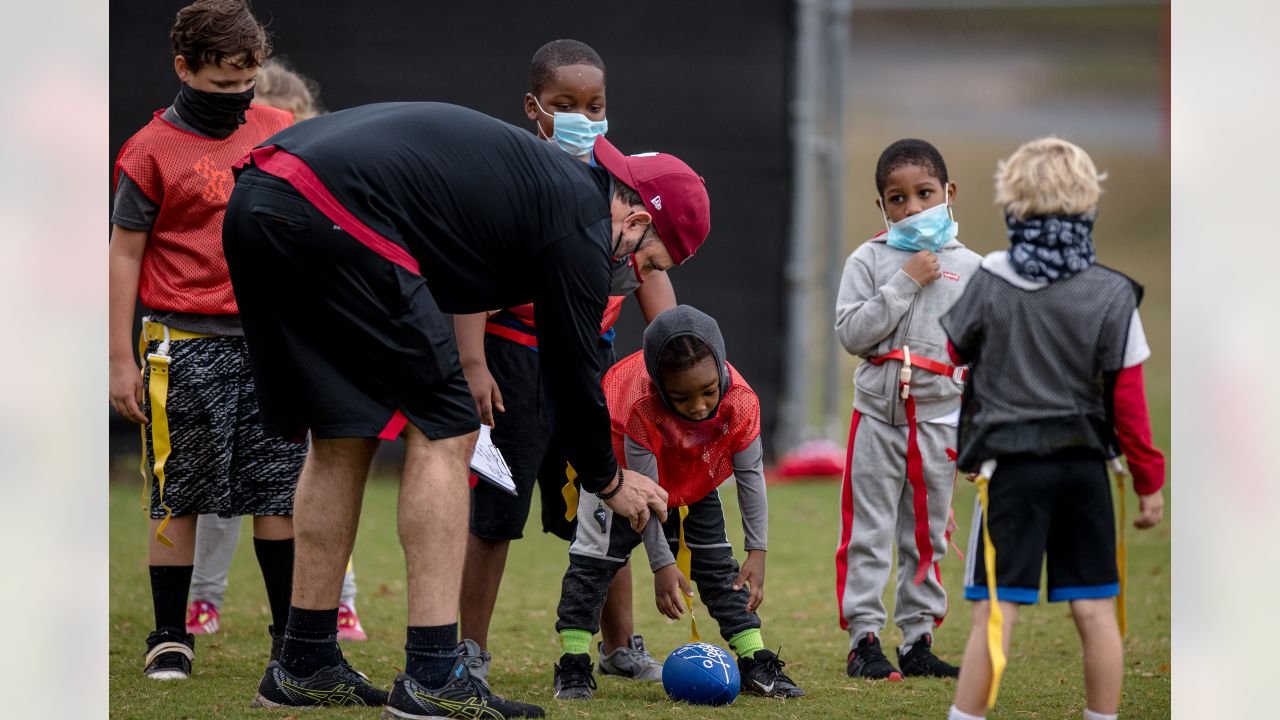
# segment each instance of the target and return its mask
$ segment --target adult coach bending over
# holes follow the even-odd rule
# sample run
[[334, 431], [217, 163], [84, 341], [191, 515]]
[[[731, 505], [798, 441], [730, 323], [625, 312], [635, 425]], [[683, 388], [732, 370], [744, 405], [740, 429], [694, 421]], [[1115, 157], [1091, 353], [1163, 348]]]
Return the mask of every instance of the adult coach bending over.
[[[595, 342], [612, 279], [674, 266], [690, 257], [709, 232], [709, 200], [702, 181], [685, 163], [667, 154], [625, 156], [601, 137], [594, 148], [599, 167], [589, 167], [525, 131], [465, 108], [435, 103], [385, 103], [352, 108], [290, 127], [252, 151], [229, 202], [224, 227], [224, 245], [250, 351], [265, 430], [270, 435], [313, 439], [295, 499], [296, 578], [282, 657], [266, 667], [256, 705], [387, 704], [389, 715], [408, 718], [447, 715], [460, 704], [485, 704], [505, 716], [542, 716], [542, 709], [497, 698], [459, 662], [456, 622], [468, 516], [467, 466], [479, 420], [462, 371], [447, 313], [468, 313], [535, 302], [543, 376], [561, 437], [574, 439], [565, 452], [587, 490], [596, 493], [637, 528], [666, 511], [666, 493], [648, 478], [619, 468], [611, 451], [609, 417], [601, 390]], [[346, 665], [336, 643], [336, 615], [343, 570], [354, 539], [367, 472], [378, 441], [405, 435], [407, 444], [397, 523], [408, 566], [409, 620], [406, 671], [397, 677], [389, 698]]]

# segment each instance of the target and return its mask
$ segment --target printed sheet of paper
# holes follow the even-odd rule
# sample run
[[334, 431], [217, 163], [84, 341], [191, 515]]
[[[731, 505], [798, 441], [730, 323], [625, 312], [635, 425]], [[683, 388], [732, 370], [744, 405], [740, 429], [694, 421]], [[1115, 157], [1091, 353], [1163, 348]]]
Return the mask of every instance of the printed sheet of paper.
[[491, 430], [489, 426], [482, 424], [473, 455], [470, 461], [470, 468], [480, 479], [513, 495], [518, 495], [511, 471], [500, 451], [493, 443], [491, 437]]

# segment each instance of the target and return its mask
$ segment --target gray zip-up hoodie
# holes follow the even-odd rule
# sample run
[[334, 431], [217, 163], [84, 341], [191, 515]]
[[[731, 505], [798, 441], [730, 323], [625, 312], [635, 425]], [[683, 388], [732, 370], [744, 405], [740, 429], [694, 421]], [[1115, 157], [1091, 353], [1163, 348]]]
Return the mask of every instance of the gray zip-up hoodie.
[[[910, 353], [950, 364], [940, 318], [960, 296], [964, 286], [978, 268], [982, 258], [954, 239], [935, 252], [943, 276], [922, 288], [901, 268], [915, 253], [888, 246], [883, 231], [860, 246], [846, 261], [836, 304], [836, 333], [845, 350], [866, 360], [909, 345]], [[897, 391], [901, 361], [892, 360], [878, 366], [863, 361], [854, 373], [855, 396], [854, 407], [860, 412], [894, 425], [906, 425], [904, 402]], [[910, 393], [915, 397], [917, 421], [927, 421], [957, 411], [962, 387], [951, 379], [914, 367]]]

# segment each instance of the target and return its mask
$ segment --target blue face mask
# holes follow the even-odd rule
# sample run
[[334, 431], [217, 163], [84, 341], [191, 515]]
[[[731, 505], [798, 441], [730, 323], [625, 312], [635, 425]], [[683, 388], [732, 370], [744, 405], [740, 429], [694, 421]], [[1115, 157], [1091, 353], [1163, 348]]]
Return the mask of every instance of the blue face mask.
[[[607, 119], [594, 122], [582, 114], [557, 112], [553, 114], [545, 112], [535, 97], [535, 102], [540, 112], [553, 118], [553, 139], [563, 151], [575, 157], [583, 157], [591, 153], [597, 138], [606, 134], [608, 127]], [[538, 131], [541, 135], [541, 124]]]
[[908, 251], [936, 251], [948, 242], [956, 238], [958, 231], [958, 225], [952, 217], [949, 203], [940, 204], [894, 223], [889, 223], [881, 207], [888, 233], [886, 241], [889, 246]]

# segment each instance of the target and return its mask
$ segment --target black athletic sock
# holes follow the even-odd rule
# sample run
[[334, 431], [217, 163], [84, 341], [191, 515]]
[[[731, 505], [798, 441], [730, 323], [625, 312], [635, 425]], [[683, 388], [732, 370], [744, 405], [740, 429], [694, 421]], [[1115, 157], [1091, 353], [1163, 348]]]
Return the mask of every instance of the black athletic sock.
[[445, 684], [451, 670], [458, 659], [458, 634], [457, 623], [441, 626], [411, 626], [407, 627], [406, 654], [406, 672], [428, 688], [439, 688]]
[[291, 596], [294, 553], [294, 542], [293, 538], [282, 540], [267, 540], [254, 537], [255, 551], [262, 573], [271, 610], [274, 632], [280, 632], [286, 625], [288, 620]]
[[150, 565], [150, 577], [156, 630], [171, 629], [185, 636], [185, 615], [187, 598], [193, 570], [193, 565], [175, 566]]
[[280, 661], [289, 674], [299, 677], [309, 677], [319, 669], [338, 664], [343, 659], [337, 643], [337, 608], [326, 610], [309, 610], [290, 606]]

